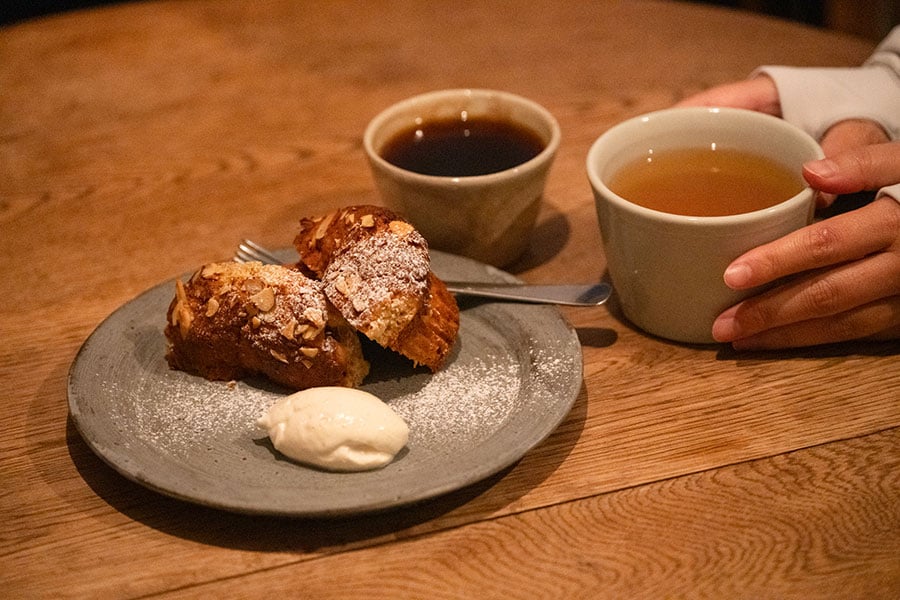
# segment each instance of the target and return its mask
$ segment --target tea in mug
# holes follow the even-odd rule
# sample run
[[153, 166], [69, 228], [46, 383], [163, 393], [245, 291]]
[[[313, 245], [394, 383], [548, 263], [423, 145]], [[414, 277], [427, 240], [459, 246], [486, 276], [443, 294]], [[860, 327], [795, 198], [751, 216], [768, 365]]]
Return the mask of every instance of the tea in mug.
[[545, 144], [538, 134], [516, 124], [498, 119], [473, 117], [428, 121], [412, 126], [392, 137], [385, 145], [380, 153], [385, 160], [403, 169], [426, 175], [453, 177], [464, 177], [491, 174], [515, 167], [535, 157], [543, 151]]
[[746, 213], [764, 209], [780, 203], [799, 193], [805, 186], [799, 174], [768, 158], [744, 151], [724, 148], [705, 147], [664, 150], [650, 153], [626, 165], [610, 179], [608, 186], [613, 192], [631, 202], [657, 211], [686, 216], [722, 216]]

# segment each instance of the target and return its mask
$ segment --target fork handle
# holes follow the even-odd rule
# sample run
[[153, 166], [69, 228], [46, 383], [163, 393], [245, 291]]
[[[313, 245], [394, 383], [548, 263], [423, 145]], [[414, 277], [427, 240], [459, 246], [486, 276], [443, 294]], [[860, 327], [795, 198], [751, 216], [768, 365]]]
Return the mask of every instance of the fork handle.
[[541, 285], [510, 283], [445, 281], [444, 282], [453, 294], [532, 303], [578, 306], [597, 306], [603, 304], [609, 297], [612, 291], [611, 286], [605, 283], [589, 284]]

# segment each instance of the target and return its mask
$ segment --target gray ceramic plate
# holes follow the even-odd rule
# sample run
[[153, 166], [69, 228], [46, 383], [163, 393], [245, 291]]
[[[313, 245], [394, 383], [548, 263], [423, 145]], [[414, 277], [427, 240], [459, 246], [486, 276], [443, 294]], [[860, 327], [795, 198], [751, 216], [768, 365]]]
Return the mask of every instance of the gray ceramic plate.
[[[70, 369], [68, 388], [70, 414], [78, 430], [94, 452], [125, 477], [164, 494], [200, 504], [241, 513], [317, 517], [365, 513], [425, 500], [473, 484], [511, 465], [552, 432], [571, 409], [582, 383], [582, 357], [577, 336], [555, 307], [507, 303], [461, 303], [460, 339], [445, 369], [433, 375], [376, 347], [366, 347], [373, 368], [363, 387], [389, 403], [410, 426], [409, 444], [393, 462], [381, 470], [339, 475], [298, 465], [279, 456], [254, 421], [285, 391], [259, 379], [234, 383], [214, 382], [169, 369], [165, 360], [164, 315], [174, 292], [174, 280], [153, 287], [111, 314], [87, 339]], [[440, 277], [459, 280], [515, 281], [510, 275], [477, 262], [432, 251], [433, 268]]]

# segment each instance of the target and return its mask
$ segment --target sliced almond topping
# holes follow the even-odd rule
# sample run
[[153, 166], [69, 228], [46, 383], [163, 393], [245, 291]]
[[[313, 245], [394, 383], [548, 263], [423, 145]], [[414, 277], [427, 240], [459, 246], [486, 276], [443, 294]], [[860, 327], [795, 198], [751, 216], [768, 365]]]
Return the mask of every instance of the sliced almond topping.
[[249, 298], [252, 303], [262, 312], [268, 312], [275, 306], [275, 293], [273, 289], [268, 286]]
[[201, 270], [200, 274], [203, 278], [208, 279], [215, 278], [216, 276], [225, 272], [225, 266], [215, 263], [211, 263], [204, 266]]
[[320, 332], [323, 329], [312, 323], [304, 323], [297, 326], [295, 330], [295, 337], [299, 335], [303, 340], [308, 341], [315, 338]]
[[186, 338], [190, 331], [193, 319], [193, 315], [189, 308], [185, 306], [181, 306], [178, 311], [178, 316], [177, 318], [180, 334], [182, 338]]
[[295, 334], [298, 324], [297, 319], [292, 319], [281, 329], [281, 335], [289, 340], [295, 340]]
[[252, 328], [257, 329], [261, 325], [261, 321], [257, 316], [253, 316], [250, 321]]
[[300, 350], [301, 353], [308, 358], [313, 358], [318, 355], [319, 349], [314, 347], [301, 347]]
[[266, 287], [264, 283], [259, 279], [255, 277], [250, 277], [245, 280], [243, 284], [243, 288], [248, 294], [253, 295], [260, 292]]
[[326, 326], [326, 314], [321, 309], [313, 307], [308, 307], [303, 311], [302, 315], [305, 320], [309, 321], [310, 325], [319, 328]]
[[178, 325], [181, 310], [183, 305], [187, 303], [187, 300], [183, 282], [179, 279], [175, 281], [176, 292], [175, 290], [176, 299], [176, 303], [171, 315], [171, 323], [173, 326]]
[[375, 223], [374, 216], [370, 214], [366, 214], [361, 217], [360, 222], [361, 226], [365, 228], [369, 228], [374, 227]]
[[318, 240], [323, 238], [329, 226], [335, 217], [335, 213], [331, 213], [322, 219], [314, 235], [314, 239]]
[[172, 311], [171, 322], [173, 326], [178, 325], [181, 338], [186, 338], [190, 330], [194, 316], [190, 308], [183, 283], [180, 279], [176, 281], [176, 305]]
[[216, 298], [211, 297], [207, 303], [206, 312], [206, 317], [211, 317], [215, 315], [218, 310], [220, 305]]
[[337, 291], [345, 296], [349, 296], [349, 290], [347, 282], [344, 277], [338, 277], [334, 282], [334, 287]]
[[281, 362], [285, 364], [289, 364], [289, 362], [287, 358], [282, 354], [273, 349], [270, 349], [270, 353], [272, 357]]
[[388, 227], [390, 231], [399, 237], [405, 237], [414, 230], [413, 226], [407, 222], [398, 220], [394, 220], [389, 223]]
[[187, 303], [187, 292], [184, 291], [184, 282], [179, 279], [175, 279], [175, 297], [178, 298], [178, 302], [180, 303], [182, 302]]

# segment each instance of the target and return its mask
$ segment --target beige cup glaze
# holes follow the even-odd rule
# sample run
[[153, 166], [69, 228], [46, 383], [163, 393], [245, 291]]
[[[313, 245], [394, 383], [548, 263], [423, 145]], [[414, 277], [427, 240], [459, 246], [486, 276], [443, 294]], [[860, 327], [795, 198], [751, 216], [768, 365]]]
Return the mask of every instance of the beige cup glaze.
[[802, 163], [822, 157], [820, 145], [803, 131], [776, 117], [741, 109], [692, 107], [668, 109], [633, 118], [613, 127], [595, 141], [587, 156], [587, 173], [593, 192], [610, 275], [625, 316], [641, 329], [658, 336], [685, 343], [714, 343], [711, 332], [714, 319], [724, 310], [760, 290], [733, 291], [723, 281], [724, 270], [735, 258], [752, 248], [774, 240], [810, 223], [814, 212], [814, 191], [807, 187], [793, 197], [770, 208], [732, 216], [694, 217], [669, 214], [638, 206], [612, 192], [605, 183], [628, 162], [655, 151], [677, 148], [708, 147], [712, 144], [752, 152], [772, 159], [800, 174]]
[[[386, 109], [370, 122], [364, 134], [363, 143], [378, 188], [386, 206], [408, 218], [433, 248], [469, 257], [499, 267], [506, 266], [521, 256], [527, 248], [540, 207], [546, 178], [560, 142], [560, 129], [555, 119], [546, 109], [527, 99], [502, 91], [474, 89], [454, 89], [427, 93], [404, 100]], [[430, 176], [404, 170], [386, 161], [380, 153], [385, 144], [398, 133], [420, 122], [458, 117], [465, 110], [469, 116], [500, 119], [519, 124], [531, 130], [541, 138], [545, 147], [538, 156], [513, 168], [486, 175], [459, 177]]]

